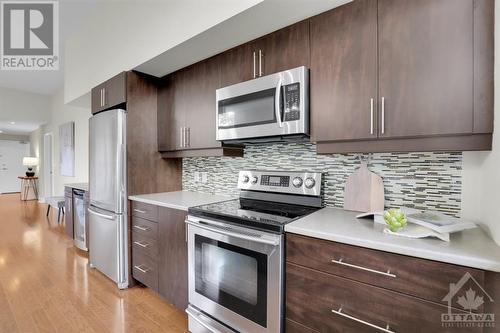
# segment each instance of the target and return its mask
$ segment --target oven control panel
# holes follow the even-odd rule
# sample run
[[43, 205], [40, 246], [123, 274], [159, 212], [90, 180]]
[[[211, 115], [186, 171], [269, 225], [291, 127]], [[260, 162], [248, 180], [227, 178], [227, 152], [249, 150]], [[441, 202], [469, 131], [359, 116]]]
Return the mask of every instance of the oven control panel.
[[319, 196], [321, 193], [321, 173], [307, 172], [268, 171], [240, 171], [238, 179], [238, 189], [268, 192], [274, 192], [294, 194], [310, 195]]

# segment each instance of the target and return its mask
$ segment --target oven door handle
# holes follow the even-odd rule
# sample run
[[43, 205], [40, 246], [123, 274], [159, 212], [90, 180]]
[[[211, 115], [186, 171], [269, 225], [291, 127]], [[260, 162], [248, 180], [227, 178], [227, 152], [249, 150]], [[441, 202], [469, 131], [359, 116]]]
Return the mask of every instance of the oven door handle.
[[235, 231], [226, 230], [231, 228], [228, 227], [224, 229], [216, 227], [211, 226], [197, 222], [191, 221], [188, 219], [186, 219], [186, 223], [193, 226], [210, 231], [215, 232], [220, 234], [237, 238], [250, 241], [274, 246], [278, 246], [280, 243], [280, 239], [268, 239], [256, 237], [251, 236], [239, 233]]
[[278, 124], [281, 129], [283, 126], [283, 122], [281, 118], [281, 95], [282, 79], [282, 75], [280, 74], [279, 76], [278, 83], [275, 90], [275, 113]]

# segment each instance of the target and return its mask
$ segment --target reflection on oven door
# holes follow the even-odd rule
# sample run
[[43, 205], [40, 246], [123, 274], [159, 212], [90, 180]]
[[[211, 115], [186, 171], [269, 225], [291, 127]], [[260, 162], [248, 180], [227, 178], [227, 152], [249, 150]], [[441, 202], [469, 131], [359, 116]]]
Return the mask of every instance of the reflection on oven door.
[[224, 292], [253, 305], [257, 305], [257, 279], [258, 275], [257, 266], [257, 262], [255, 258], [243, 255], [209, 244], [204, 243], [202, 246], [202, 254], [203, 260], [201, 276], [203, 282], [219, 289]]

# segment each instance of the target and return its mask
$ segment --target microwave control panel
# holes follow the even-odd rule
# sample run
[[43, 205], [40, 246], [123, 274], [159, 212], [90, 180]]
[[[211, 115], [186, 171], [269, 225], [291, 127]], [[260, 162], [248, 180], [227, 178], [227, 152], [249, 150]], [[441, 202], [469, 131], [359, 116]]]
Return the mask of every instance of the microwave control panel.
[[294, 121], [300, 119], [300, 83], [289, 84], [284, 86], [284, 121]]

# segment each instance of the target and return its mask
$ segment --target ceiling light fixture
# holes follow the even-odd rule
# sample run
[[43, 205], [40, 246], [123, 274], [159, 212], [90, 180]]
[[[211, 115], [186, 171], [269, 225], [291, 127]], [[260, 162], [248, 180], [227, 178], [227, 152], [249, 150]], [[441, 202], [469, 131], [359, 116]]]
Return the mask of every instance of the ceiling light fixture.
[[11, 125], [15, 125], [15, 122], [13, 121], [10, 122]]

